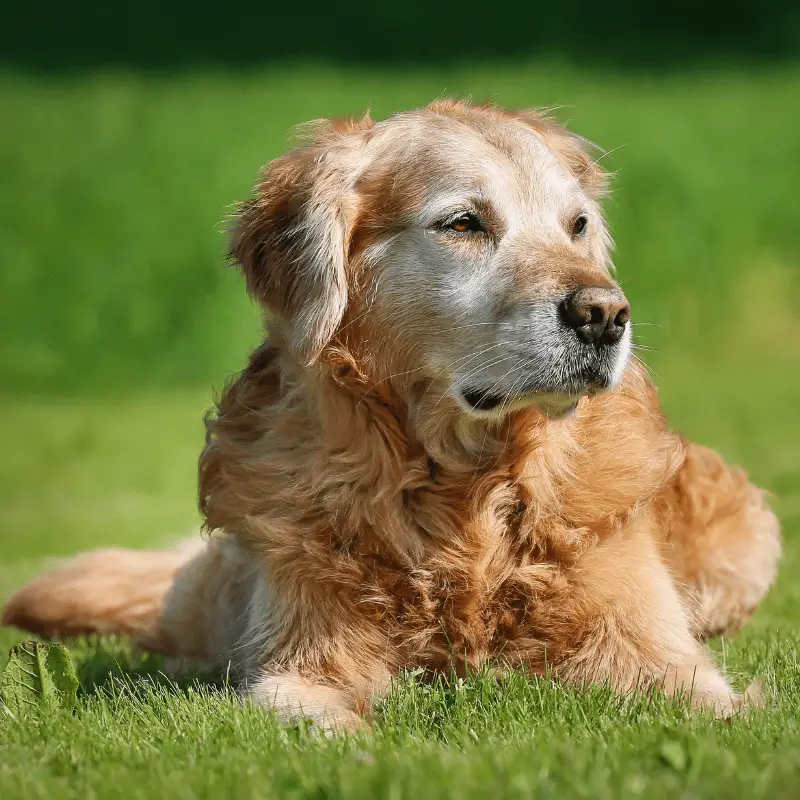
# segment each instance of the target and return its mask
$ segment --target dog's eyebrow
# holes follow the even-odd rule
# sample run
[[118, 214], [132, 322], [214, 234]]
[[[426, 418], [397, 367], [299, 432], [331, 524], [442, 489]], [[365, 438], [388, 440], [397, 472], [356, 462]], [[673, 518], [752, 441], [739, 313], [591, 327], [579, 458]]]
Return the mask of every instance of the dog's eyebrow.
[[475, 200], [474, 205], [476, 210], [490, 231], [496, 235], [499, 235], [505, 231], [505, 225], [501, 216], [497, 211], [493, 203], [485, 197], [480, 197]]

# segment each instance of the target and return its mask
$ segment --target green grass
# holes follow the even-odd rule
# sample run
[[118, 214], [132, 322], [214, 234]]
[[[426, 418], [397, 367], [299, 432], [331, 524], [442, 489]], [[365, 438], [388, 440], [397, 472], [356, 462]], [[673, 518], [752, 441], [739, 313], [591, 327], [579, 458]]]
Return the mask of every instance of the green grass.
[[[729, 67], [713, 72], [663, 76], [598, 74], [549, 63], [414, 72], [296, 67], [253, 72], [174, 75], [168, 78], [97, 74], [60, 81], [0, 75], [1, 251], [0, 362], [3, 457], [0, 461], [0, 600], [54, 557], [101, 545], [160, 546], [196, 528], [195, 464], [202, 440], [201, 414], [228, 373], [239, 366], [257, 335], [257, 318], [234, 272], [221, 268], [224, 240], [217, 226], [230, 202], [245, 196], [258, 166], [282, 150], [287, 127], [306, 118], [373, 108], [377, 117], [443, 93], [487, 95], [511, 105], [571, 104], [559, 116], [609, 149], [625, 145], [606, 160], [620, 173], [608, 210], [619, 248], [617, 264], [637, 320], [657, 324], [636, 329], [674, 425], [746, 466], [755, 480], [773, 491], [787, 546], [777, 584], [743, 634], [712, 645], [737, 685], [762, 678], [769, 707], [728, 723], [691, 717], [659, 696], [616, 698], [600, 687], [587, 693], [516, 675], [499, 685], [482, 675], [464, 683], [423, 686], [402, 678], [368, 734], [325, 740], [302, 728], [284, 729], [258, 709], [239, 706], [219, 681], [167, 680], [161, 659], [132, 652], [126, 642], [84, 640], [70, 646], [83, 684], [78, 711], [11, 720], [0, 713], [0, 797], [285, 797], [304, 798], [800, 796], [800, 587], [795, 579], [800, 561], [800, 209], [795, 198], [800, 179], [800, 70], [796, 67], [760, 73]], [[1, 630], [0, 663], [20, 633]]]

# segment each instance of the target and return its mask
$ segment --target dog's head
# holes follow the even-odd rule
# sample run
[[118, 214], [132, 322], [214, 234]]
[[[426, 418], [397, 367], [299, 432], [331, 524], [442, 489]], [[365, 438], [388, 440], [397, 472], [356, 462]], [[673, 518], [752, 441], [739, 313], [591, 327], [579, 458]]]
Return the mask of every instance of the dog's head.
[[276, 316], [295, 355], [306, 366], [316, 361], [331, 341], [355, 334], [384, 369], [377, 379], [390, 379], [395, 372], [413, 376], [414, 386], [439, 386], [468, 415], [498, 417], [508, 410], [532, 404], [551, 417], [567, 414], [582, 396], [613, 387], [621, 379], [630, 350], [629, 305], [610, 275], [609, 238], [599, 204], [606, 178], [587, 151], [587, 143], [536, 112], [520, 112], [441, 101], [423, 110], [399, 114], [379, 124], [366, 120], [324, 124], [307, 144], [274, 161], [264, 172], [254, 200], [242, 205], [230, 250], [246, 276], [249, 290]]

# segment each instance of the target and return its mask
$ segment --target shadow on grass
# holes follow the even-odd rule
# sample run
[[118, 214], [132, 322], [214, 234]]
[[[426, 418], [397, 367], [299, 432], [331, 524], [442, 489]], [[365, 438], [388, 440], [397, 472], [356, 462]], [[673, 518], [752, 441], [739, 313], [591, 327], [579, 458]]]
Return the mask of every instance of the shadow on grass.
[[225, 676], [213, 671], [180, 665], [176, 667], [162, 656], [137, 650], [129, 641], [114, 637], [86, 637], [66, 643], [75, 665], [80, 684], [80, 694], [89, 697], [108, 691], [116, 684], [122, 682], [134, 688], [140, 684], [162, 687], [185, 694], [190, 689], [201, 686], [208, 690], [225, 691], [230, 685]]

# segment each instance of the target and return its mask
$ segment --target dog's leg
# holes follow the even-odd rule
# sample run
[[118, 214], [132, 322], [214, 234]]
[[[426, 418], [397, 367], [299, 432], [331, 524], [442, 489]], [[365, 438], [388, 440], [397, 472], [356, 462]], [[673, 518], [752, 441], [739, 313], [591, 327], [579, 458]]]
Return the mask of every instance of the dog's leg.
[[130, 636], [142, 648], [173, 657], [226, 666], [231, 658], [236, 678], [251, 674], [239, 687], [242, 695], [271, 709], [286, 723], [306, 716], [327, 733], [359, 727], [370, 698], [345, 681], [319, 676], [288, 667], [254, 669], [261, 644], [268, 640], [253, 636], [271, 616], [264, 595], [264, 584], [252, 557], [242, 552], [231, 539], [210, 539], [174, 552], [109, 550], [86, 553], [68, 562], [62, 569], [41, 576], [14, 594], [3, 609], [2, 624], [16, 626], [46, 637], [67, 637], [92, 633]]
[[280, 578], [261, 573], [255, 576], [243, 632], [236, 644], [237, 665], [240, 671], [240, 692], [245, 698], [269, 708], [284, 722], [293, 723], [302, 718], [310, 719], [318, 728], [327, 732], [351, 730], [362, 726], [364, 719], [370, 717], [375, 699], [388, 693], [401, 662], [394, 657], [379, 624], [361, 614], [343, 615], [339, 606], [332, 605], [328, 589], [323, 582], [320, 593], [315, 592], [316, 586], [307, 585], [293, 591], [286, 587], [276, 593], [274, 588], [281, 583]]
[[657, 501], [660, 524], [664, 530], [664, 557], [695, 607], [699, 634], [707, 636], [739, 628], [753, 612], [773, 582], [781, 549], [779, 525], [775, 516], [765, 504], [763, 492], [748, 482], [743, 472], [726, 464], [715, 452], [690, 442], [683, 468]]
[[14, 594], [3, 609], [2, 624], [22, 628], [46, 637], [67, 637], [93, 633], [131, 636], [140, 647], [174, 657], [216, 663], [225, 662], [229, 650], [241, 632], [243, 612], [249, 598], [253, 572], [237, 549], [223, 540], [198, 540], [180, 550], [153, 552], [146, 551], [108, 550], [86, 553], [68, 562], [63, 568], [41, 576]]
[[[716, 667], [704, 647], [693, 634], [690, 614], [648, 533], [643, 530], [634, 530], [605, 542], [587, 553], [576, 565], [567, 605], [557, 612], [565, 633], [576, 638], [578, 644], [568, 643], [561, 660], [553, 665], [555, 673], [575, 682], [609, 683], [616, 691], [625, 692], [653, 684], [660, 684], [667, 694], [689, 697], [694, 708], [706, 707], [719, 715], [729, 715], [743, 703]], [[568, 630], [580, 619], [580, 630]]]

